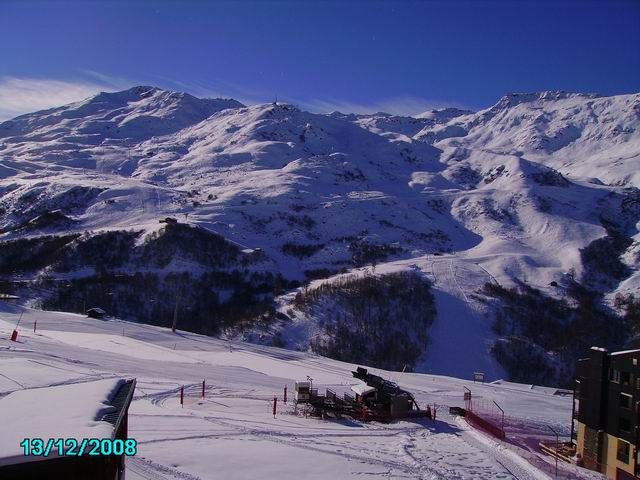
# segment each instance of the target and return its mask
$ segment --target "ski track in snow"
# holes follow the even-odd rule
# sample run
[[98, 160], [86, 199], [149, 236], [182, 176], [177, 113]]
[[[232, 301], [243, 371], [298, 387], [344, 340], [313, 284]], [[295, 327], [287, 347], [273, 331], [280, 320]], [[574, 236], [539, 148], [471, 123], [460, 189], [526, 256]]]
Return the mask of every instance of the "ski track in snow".
[[[427, 358], [420, 370], [431, 371], [440, 371], [445, 369], [455, 376], [462, 378], [471, 378], [473, 372], [484, 372], [488, 379], [497, 379], [503, 376], [502, 370], [493, 358], [489, 351], [492, 334], [489, 320], [480, 315], [478, 307], [469, 298], [465, 290], [473, 291], [481, 286], [483, 282], [473, 279], [471, 289], [462, 286], [456, 277], [457, 259], [440, 258], [429, 263], [434, 279], [434, 293], [436, 300], [437, 316], [430, 330], [430, 343], [427, 349]], [[474, 267], [482, 276], [491, 279], [476, 265], [465, 261], [464, 265], [468, 268]]]
[[465, 431], [462, 436], [465, 442], [483, 451], [488, 456], [493, 459], [501, 465], [515, 478], [519, 480], [546, 480], [550, 477], [530, 466], [525, 466], [522, 464], [523, 460], [518, 461], [511, 456], [495, 442], [488, 438], [483, 441], [478, 438], [485, 435], [481, 433]]

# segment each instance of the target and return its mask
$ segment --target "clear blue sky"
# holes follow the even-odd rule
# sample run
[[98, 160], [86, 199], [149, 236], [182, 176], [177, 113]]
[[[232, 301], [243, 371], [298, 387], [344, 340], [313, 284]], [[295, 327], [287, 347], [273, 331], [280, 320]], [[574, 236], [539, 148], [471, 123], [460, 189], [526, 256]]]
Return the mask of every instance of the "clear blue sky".
[[150, 84], [189, 91], [196, 94], [231, 96], [249, 102], [271, 101], [275, 95], [315, 110], [331, 109], [417, 111], [440, 105], [468, 106], [475, 109], [489, 106], [506, 92], [558, 89], [610, 94], [640, 92], [640, 0], [474, 1], [241, 1], [225, 2], [185, 1], [64, 1], [0, 0], [0, 102], [17, 111], [41, 92], [53, 102], [99, 88], [119, 89], [136, 84]]

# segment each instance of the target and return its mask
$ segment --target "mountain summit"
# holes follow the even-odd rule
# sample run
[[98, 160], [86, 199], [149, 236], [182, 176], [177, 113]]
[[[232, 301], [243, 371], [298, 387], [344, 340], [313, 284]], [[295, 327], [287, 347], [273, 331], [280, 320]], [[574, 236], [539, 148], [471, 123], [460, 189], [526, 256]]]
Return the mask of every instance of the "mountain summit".
[[127, 90], [112, 93], [102, 92], [83, 101], [60, 107], [24, 115], [0, 124], [0, 139], [4, 138], [6, 142], [14, 142], [43, 139], [52, 140], [74, 135], [73, 140], [78, 143], [96, 144], [107, 139], [126, 139], [132, 142], [140, 141], [156, 136], [171, 133], [199, 122], [224, 109], [244, 107], [241, 103], [231, 99], [200, 99], [186, 93], [169, 91], [149, 86], [138, 86]]

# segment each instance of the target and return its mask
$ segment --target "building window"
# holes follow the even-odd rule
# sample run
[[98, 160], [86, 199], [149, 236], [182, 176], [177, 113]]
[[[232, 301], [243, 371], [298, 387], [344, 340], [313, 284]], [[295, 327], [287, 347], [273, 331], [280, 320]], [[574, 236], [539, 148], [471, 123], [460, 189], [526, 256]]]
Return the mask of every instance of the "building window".
[[582, 385], [580, 381], [578, 380], [576, 380], [574, 386], [574, 397], [577, 399], [582, 398], [581, 389], [582, 389]]
[[630, 420], [626, 418], [620, 417], [619, 420], [619, 430], [622, 432], [629, 433], [631, 430], [631, 424]]
[[619, 402], [620, 407], [631, 410], [632, 408], [632, 396], [628, 394], [622, 393], [620, 393], [620, 397]]
[[620, 383], [623, 385], [630, 385], [631, 383], [631, 376], [630, 372], [624, 371], [622, 372], [620, 372]]
[[609, 371], [609, 380], [616, 383], [620, 383], [620, 371], [612, 368], [610, 368]]
[[638, 360], [637, 358], [633, 358], [633, 365], [636, 366], [638, 365]]
[[629, 462], [630, 448], [630, 444], [622, 440], [618, 439], [617, 450], [617, 459], [620, 461], [628, 464]]

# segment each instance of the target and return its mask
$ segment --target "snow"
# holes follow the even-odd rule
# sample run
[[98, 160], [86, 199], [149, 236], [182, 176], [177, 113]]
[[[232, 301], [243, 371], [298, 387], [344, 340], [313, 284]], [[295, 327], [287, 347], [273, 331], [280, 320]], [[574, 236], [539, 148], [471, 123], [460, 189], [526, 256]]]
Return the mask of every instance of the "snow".
[[[491, 332], [491, 321], [486, 315], [486, 306], [465, 293], [475, 291], [485, 283], [493, 281], [492, 275], [472, 261], [448, 255], [418, 257], [407, 260], [387, 262], [376, 266], [375, 273], [379, 275], [408, 270], [419, 273], [432, 282], [437, 312], [437, 316], [430, 330], [430, 343], [425, 356], [416, 365], [415, 370], [420, 372], [435, 373], [444, 373], [461, 378], [473, 379], [473, 372], [484, 372], [486, 380], [496, 380], [505, 376], [504, 371], [489, 352], [496, 335]], [[303, 349], [310, 339], [319, 334], [316, 326], [317, 320], [293, 310], [293, 323], [286, 323], [281, 330], [288, 347], [295, 349]], [[313, 288], [324, 282], [328, 282], [345, 275], [360, 275], [371, 274], [371, 269], [365, 268], [313, 282], [308, 287]], [[280, 298], [279, 310], [284, 313], [292, 314], [292, 304], [296, 292], [287, 294]]]
[[365, 395], [372, 392], [376, 391], [376, 387], [371, 387], [366, 384], [356, 384], [358, 385], [351, 386], [351, 390], [357, 394], [361, 396]]
[[[486, 310], [472, 298], [487, 281], [510, 287], [518, 279], [555, 296], [560, 295], [546, 287], [573, 269], [579, 277], [583, 270], [579, 250], [607, 234], [599, 219], [619, 220], [635, 242], [623, 256], [632, 273], [613, 287], [607, 298], [640, 291], [638, 252], [640, 217], [622, 210], [623, 195], [640, 186], [640, 94], [605, 96], [552, 92], [507, 95], [491, 107], [474, 113], [450, 108], [425, 113], [415, 118], [390, 115], [313, 114], [285, 104], [243, 105], [232, 100], [198, 98], [142, 85], [123, 92], [103, 93], [82, 102], [19, 117], [0, 124], [0, 240], [44, 234], [126, 229], [143, 231], [139, 240], [162, 227], [157, 221], [168, 216], [206, 228], [246, 251], [260, 250], [267, 259], [250, 269], [280, 273], [289, 279], [303, 280], [305, 270], [353, 268], [349, 237], [402, 248], [402, 252], [377, 266], [377, 271], [416, 268], [433, 281], [438, 314], [430, 333], [431, 340], [418, 371], [466, 377], [480, 369], [492, 380], [505, 376], [488, 351], [495, 339]], [[298, 318], [284, 332], [288, 346], [304, 349], [319, 329], [316, 318]], [[70, 227], [24, 230], [39, 214], [69, 207]], [[64, 195], [77, 186], [100, 190], [96, 197], [72, 208]], [[317, 252], [302, 260], [282, 252], [285, 243], [320, 246]], [[550, 172], [549, 166], [564, 175], [568, 185], [543, 184], [535, 179]], [[141, 346], [112, 338], [100, 347], [118, 351]], [[65, 276], [88, 276], [96, 270], [83, 264]], [[201, 266], [176, 263], [163, 270], [196, 271]], [[465, 354], [463, 360], [450, 345], [453, 338]], [[144, 347], [147, 360], [161, 353]], [[229, 299], [232, 292], [219, 291], [219, 299]], [[45, 269], [34, 273], [36, 279], [52, 272]], [[286, 309], [287, 297], [277, 300]]]
[[119, 388], [125, 381], [121, 379], [106, 379], [82, 383], [70, 384], [34, 389], [27, 389], [15, 391], [0, 399], [0, 423], [3, 427], [3, 433], [0, 437], [0, 464], [14, 463], [30, 459], [24, 457], [19, 443], [26, 438], [76, 438], [79, 442], [86, 438], [111, 438], [113, 431], [113, 425], [95, 419], [115, 409], [109, 403]]
[[[448, 125], [463, 129], [464, 134], [455, 138], [445, 139], [435, 145], [439, 148], [447, 147], [468, 148], [483, 150], [497, 156], [507, 152], [519, 152], [536, 161], [550, 166], [572, 177], [596, 177], [608, 184], [623, 183], [636, 186], [640, 185], [638, 162], [638, 111], [640, 103], [640, 95], [634, 94], [608, 97], [586, 94], [574, 94], [562, 92], [543, 92], [536, 94], [514, 94], [505, 96], [494, 106], [475, 114], [456, 118]], [[416, 135], [418, 137], [428, 135], [428, 129]]]
[[168, 348], [153, 345], [123, 336], [99, 334], [53, 331], [43, 331], [43, 335], [61, 342], [84, 348], [128, 355], [136, 358], [150, 360], [162, 360], [186, 363], [198, 363], [198, 360], [176, 353]]
[[623, 355], [632, 353], [636, 353], [640, 352], [640, 349], [630, 349], [632, 350], [619, 351], [613, 352], [609, 355]]
[[[110, 436], [110, 431], [93, 420], [122, 378], [137, 377], [137, 387], [129, 413], [129, 437], [139, 440], [138, 456], [127, 458], [128, 477], [136, 479], [206, 479], [214, 476], [227, 479], [262, 477], [283, 479], [368, 477], [443, 479], [551, 479], [553, 463], [533, 448], [492, 440], [448, 414], [448, 406], [463, 406], [463, 385], [471, 389], [475, 398], [498, 402], [522, 429], [519, 435], [526, 435], [527, 427], [542, 439], [547, 424], [567, 435], [571, 408], [570, 397], [555, 395], [555, 390], [508, 383], [476, 384], [468, 380], [434, 375], [368, 370], [398, 383], [400, 387], [412, 392], [421, 407], [437, 404], [437, 421], [406, 421], [384, 424], [349, 421], [325, 421], [294, 413], [292, 403], [283, 404], [282, 389], [287, 384], [292, 397], [294, 383], [312, 376], [314, 388], [345, 392], [362, 383], [350, 375], [356, 366], [306, 353], [218, 339], [114, 319], [102, 321], [71, 314], [25, 309], [0, 303], [0, 416], [10, 423], [9, 434], [0, 436], [1, 456], [13, 455], [22, 436], [57, 437], [65, 435]], [[561, 473], [567, 478], [597, 479], [597, 474], [561, 464]], [[30, 411], [44, 398], [57, 409], [37, 409], [37, 420], [13, 413]], [[116, 337], [121, 341], [136, 340], [120, 350], [108, 347]], [[22, 314], [17, 343], [7, 339]], [[150, 352], [162, 352], [159, 357], [146, 358], [138, 352], [145, 348]], [[185, 406], [179, 405], [179, 386], [185, 385]], [[271, 400], [278, 396], [278, 415], [271, 415]], [[206, 398], [200, 398], [201, 380], [206, 379]], [[76, 415], [74, 420], [60, 425], [61, 419]], [[31, 327], [37, 321], [37, 333]]]

